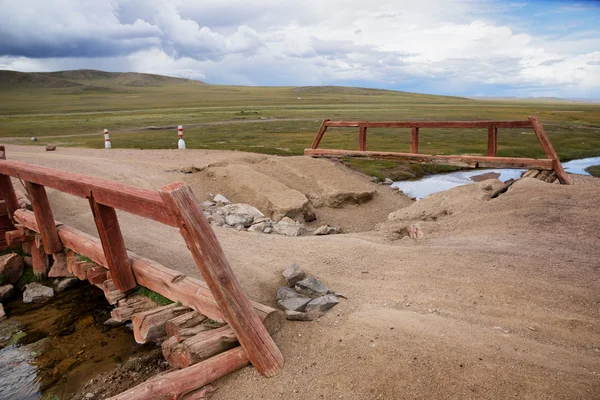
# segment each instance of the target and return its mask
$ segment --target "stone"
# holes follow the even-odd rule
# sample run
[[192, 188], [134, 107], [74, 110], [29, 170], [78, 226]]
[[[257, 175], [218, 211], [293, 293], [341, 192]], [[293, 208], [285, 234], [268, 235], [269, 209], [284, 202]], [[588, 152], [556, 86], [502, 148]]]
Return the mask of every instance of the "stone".
[[23, 272], [24, 265], [22, 257], [15, 253], [12, 253], [0, 256], [0, 277], [4, 277], [7, 282], [13, 284], [13, 285], [17, 283]]
[[216, 202], [208, 200], [209, 201], [205, 201], [201, 203], [200, 202], [200, 206], [204, 209], [212, 207], [216, 205]]
[[53, 254], [54, 261], [51, 268], [48, 273], [48, 278], [68, 277], [72, 277], [73, 273], [69, 272], [67, 268], [66, 255], [64, 252], [60, 252]]
[[230, 215], [225, 216], [225, 222], [227, 225], [235, 227], [239, 226], [244, 227], [250, 227], [253, 221], [253, 217], [249, 215], [233, 214]]
[[278, 289], [276, 300], [277, 298], [278, 302], [280, 300], [297, 297], [303, 297], [293, 289], [289, 287], [285, 286], [283, 286]]
[[55, 151], [56, 149], [56, 145], [52, 144], [47, 144], [46, 147], [46, 151]]
[[305, 312], [310, 313], [316, 313], [321, 315], [328, 311], [328, 310], [332, 308], [339, 303], [338, 297], [333, 294], [327, 294], [327, 295], [315, 298], [308, 303], [305, 308]]
[[323, 225], [315, 230], [313, 233], [313, 235], [325, 235], [334, 234], [338, 232], [336, 228], [328, 226], [329, 225]]
[[279, 300], [277, 303], [280, 308], [284, 310], [297, 311], [304, 311], [304, 309], [309, 302], [311, 302], [311, 298], [303, 297], [292, 297], [287, 299]]
[[475, 182], [481, 182], [485, 180], [493, 179], [497, 179], [499, 178], [501, 174], [497, 172], [486, 172], [488, 173], [483, 173], [478, 175], [472, 176], [470, 179]]
[[59, 281], [56, 285], [56, 292], [60, 292], [64, 291], [73, 286], [79, 281], [78, 279], [73, 277], [74, 278], [66, 278]]
[[393, 184], [395, 182], [389, 178], [385, 178], [383, 182], [384, 185], [388, 185], [388, 186]]
[[268, 234], [272, 233], [275, 230], [272, 227], [268, 226], [263, 229], [263, 233]]
[[219, 203], [221, 203], [223, 205], [227, 205], [231, 203], [226, 197], [220, 194], [217, 194], [213, 199], [214, 202], [218, 204]]
[[4, 301], [12, 297], [16, 292], [14, 286], [10, 284], [0, 286], [0, 302]]
[[239, 203], [240, 204], [233, 204], [227, 205], [218, 210], [219, 215], [224, 216], [226, 224], [232, 226], [242, 225], [245, 227], [251, 226], [255, 220], [264, 219], [264, 214], [251, 205]]
[[54, 290], [51, 288], [34, 282], [29, 284], [25, 286], [25, 290], [23, 293], [23, 303], [43, 303], [51, 299], [54, 295]]
[[261, 232], [261, 234], [267, 225], [267, 223], [265, 222], [259, 222], [261, 223], [256, 223], [252, 225], [248, 228], [248, 231], [253, 232]]
[[286, 319], [292, 321], [312, 321], [317, 317], [316, 315], [303, 312], [301, 312], [286, 310], [285, 313]]
[[283, 276], [290, 287], [295, 287], [296, 283], [306, 278], [306, 274], [301, 268], [298, 264], [292, 264], [286, 268], [282, 273], [282, 277]]
[[418, 224], [411, 224], [411, 225], [407, 227], [407, 232], [409, 237], [413, 239], [422, 239], [424, 236], [424, 232], [423, 232]]
[[299, 236], [305, 233], [306, 231], [305, 227], [301, 224], [295, 221], [288, 217], [284, 217], [284, 218], [280, 220], [277, 224], [274, 224], [273, 228], [275, 232], [281, 235], [290, 236], [294, 237]]
[[296, 283], [295, 288], [297, 292], [303, 295], [310, 297], [316, 297], [323, 296], [330, 292], [329, 288], [317, 279], [313, 277], [308, 277]]
[[3, 304], [0, 303], [0, 321], [2, 321], [6, 319], [7, 319], [6, 314], [4, 310]]
[[207, 218], [208, 222], [214, 225], [219, 226], [223, 226], [225, 223], [225, 219], [223, 216], [216, 213], [211, 213], [213, 214], [208, 213]]

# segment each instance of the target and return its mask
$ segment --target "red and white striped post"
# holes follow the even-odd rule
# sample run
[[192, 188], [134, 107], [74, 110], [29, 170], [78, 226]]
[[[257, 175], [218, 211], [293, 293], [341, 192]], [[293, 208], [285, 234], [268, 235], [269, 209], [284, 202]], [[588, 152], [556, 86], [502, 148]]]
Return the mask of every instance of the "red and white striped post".
[[186, 147], [185, 142], [183, 139], [183, 128], [180, 124], [178, 127], [178, 139], [179, 137], [178, 144], [178, 149], [185, 149]]
[[109, 137], [109, 133], [108, 129], [104, 129], [104, 135], [105, 145], [105, 149], [111, 149], [111, 143]]

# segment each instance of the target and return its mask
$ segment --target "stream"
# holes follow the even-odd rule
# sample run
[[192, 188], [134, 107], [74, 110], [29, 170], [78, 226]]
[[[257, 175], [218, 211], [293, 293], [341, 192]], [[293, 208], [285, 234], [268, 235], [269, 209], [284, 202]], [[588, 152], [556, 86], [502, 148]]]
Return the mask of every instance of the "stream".
[[[475, 183], [471, 178], [475, 176], [490, 172], [500, 173], [498, 179], [504, 182], [510, 179], [518, 179], [526, 169], [475, 169], [455, 172], [431, 175], [425, 177], [418, 180], [408, 181], [398, 181], [393, 183], [391, 187], [397, 187], [408, 196], [413, 197], [419, 200], [431, 194], [454, 188], [463, 185]], [[591, 166], [600, 165], [600, 157], [589, 157], [591, 158], [576, 159], [562, 164], [566, 171], [570, 173], [576, 174], [591, 175], [584, 170]]]

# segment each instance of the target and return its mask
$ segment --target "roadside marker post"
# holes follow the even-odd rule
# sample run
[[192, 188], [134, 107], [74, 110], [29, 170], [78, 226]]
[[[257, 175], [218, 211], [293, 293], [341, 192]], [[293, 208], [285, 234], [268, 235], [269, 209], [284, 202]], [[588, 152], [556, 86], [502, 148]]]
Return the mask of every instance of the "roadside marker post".
[[111, 143], [109, 137], [109, 133], [108, 129], [104, 129], [104, 135], [105, 145], [105, 149], [111, 149]]
[[178, 144], [178, 149], [185, 149], [186, 147], [185, 142], [183, 139], [183, 128], [180, 124], [178, 127], [178, 139], [179, 137]]

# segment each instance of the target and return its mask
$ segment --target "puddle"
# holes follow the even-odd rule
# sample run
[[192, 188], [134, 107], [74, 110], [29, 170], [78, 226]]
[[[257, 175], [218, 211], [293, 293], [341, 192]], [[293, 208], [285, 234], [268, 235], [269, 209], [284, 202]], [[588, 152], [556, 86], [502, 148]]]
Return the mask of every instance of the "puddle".
[[[510, 179], [518, 179], [526, 169], [478, 169], [474, 170], [461, 171], [427, 176], [419, 180], [394, 182], [392, 186], [398, 187], [402, 191], [409, 196], [419, 199], [423, 198], [431, 194], [450, 189], [455, 187], [474, 183], [471, 177], [488, 172], [495, 172], [500, 174], [499, 179], [503, 182]], [[563, 163], [563, 166], [567, 172], [577, 174], [590, 175], [584, 169], [594, 165], [600, 165], [600, 157], [592, 157], [590, 158], [578, 159]]]
[[58, 294], [51, 301], [40, 305], [23, 304], [20, 296], [4, 304], [8, 319], [0, 323], [0, 399], [23, 400], [52, 399], [70, 400], [91, 379], [102, 373], [113, 370], [134, 355], [141, 355], [156, 349], [156, 345], [139, 345], [135, 343], [132, 332], [124, 326], [108, 327], [102, 323], [110, 316], [111, 307], [100, 290], [82, 281], [77, 287]]

